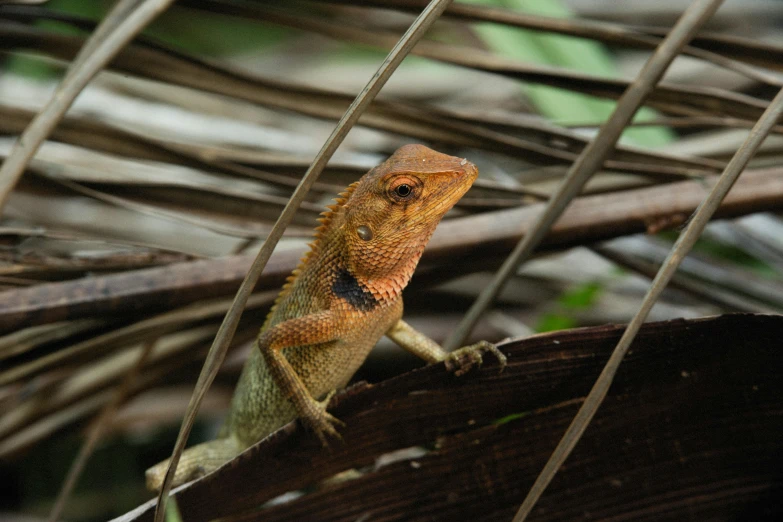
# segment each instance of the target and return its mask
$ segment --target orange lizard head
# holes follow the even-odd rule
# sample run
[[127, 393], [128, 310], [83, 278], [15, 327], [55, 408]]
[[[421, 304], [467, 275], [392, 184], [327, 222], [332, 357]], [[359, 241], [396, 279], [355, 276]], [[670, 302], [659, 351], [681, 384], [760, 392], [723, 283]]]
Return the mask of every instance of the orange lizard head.
[[379, 294], [398, 293], [407, 283], [426, 245], [440, 220], [468, 190], [478, 175], [477, 168], [467, 160], [439, 153], [421, 145], [407, 145], [397, 150], [389, 159], [363, 176], [344, 203], [340, 228], [344, 234], [345, 248], [344, 255], [352, 273], [377, 289]]

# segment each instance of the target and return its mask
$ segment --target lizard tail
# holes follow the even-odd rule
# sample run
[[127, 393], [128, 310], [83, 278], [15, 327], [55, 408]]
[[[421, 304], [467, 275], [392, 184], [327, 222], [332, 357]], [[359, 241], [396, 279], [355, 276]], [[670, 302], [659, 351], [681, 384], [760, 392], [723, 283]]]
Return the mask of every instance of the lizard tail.
[[[181, 457], [174, 476], [172, 488], [201, 477], [213, 471], [241, 452], [242, 448], [234, 437], [227, 437], [213, 440], [194, 446], [185, 450]], [[152, 491], [159, 491], [162, 485], [170, 459], [167, 459], [146, 470], [146, 487]]]

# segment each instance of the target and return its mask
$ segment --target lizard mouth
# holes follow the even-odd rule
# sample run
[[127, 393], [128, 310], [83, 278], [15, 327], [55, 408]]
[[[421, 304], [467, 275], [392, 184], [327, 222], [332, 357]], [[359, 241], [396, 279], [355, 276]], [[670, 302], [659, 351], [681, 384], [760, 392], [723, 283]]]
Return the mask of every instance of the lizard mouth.
[[448, 173], [445, 181], [446, 189], [445, 199], [450, 200], [452, 205], [456, 203], [470, 188], [478, 177], [478, 170], [475, 165], [463, 159], [460, 165], [463, 168]]
[[430, 204], [426, 211], [420, 213], [414, 218], [416, 223], [423, 222], [431, 223], [434, 227], [437, 223], [462, 197], [470, 188], [477, 177], [478, 172], [475, 166], [468, 164], [468, 168], [440, 173], [431, 175], [436, 179], [431, 180], [434, 182], [431, 194], [434, 196], [435, 201]]

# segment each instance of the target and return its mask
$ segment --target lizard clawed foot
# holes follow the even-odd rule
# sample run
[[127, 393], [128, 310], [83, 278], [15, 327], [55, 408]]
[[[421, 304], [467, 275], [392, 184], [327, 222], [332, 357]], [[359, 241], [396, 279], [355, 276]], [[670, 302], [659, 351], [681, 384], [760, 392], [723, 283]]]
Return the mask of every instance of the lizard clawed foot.
[[303, 423], [317, 435], [324, 447], [328, 447], [328, 437], [339, 440], [343, 440], [336, 428], [345, 426], [345, 423], [328, 413], [326, 409], [336, 390], [331, 390], [322, 402], [314, 399], [308, 399], [306, 407], [306, 411], [301, 418]]
[[448, 371], [453, 372], [456, 376], [460, 376], [466, 373], [475, 366], [480, 366], [483, 361], [483, 354], [489, 352], [493, 354], [498, 360], [500, 364], [500, 371], [502, 372], [506, 365], [507, 358], [495, 345], [486, 341], [480, 341], [478, 343], [460, 348], [450, 353], [445, 359], [445, 364]]

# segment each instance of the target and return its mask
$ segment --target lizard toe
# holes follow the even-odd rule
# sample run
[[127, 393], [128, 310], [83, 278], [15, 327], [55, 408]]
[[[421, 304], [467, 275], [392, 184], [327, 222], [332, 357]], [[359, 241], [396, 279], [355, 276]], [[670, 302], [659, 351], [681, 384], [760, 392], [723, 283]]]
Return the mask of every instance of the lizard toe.
[[451, 352], [445, 360], [446, 367], [448, 371], [453, 372], [456, 376], [460, 376], [468, 372], [475, 366], [480, 366], [483, 362], [483, 354], [489, 352], [498, 359], [501, 373], [506, 365], [507, 359], [505, 355], [493, 344], [486, 341], [481, 341], [472, 345], [466, 346]]
[[308, 403], [307, 414], [302, 417], [304, 424], [317, 435], [324, 447], [328, 447], [330, 439], [343, 440], [336, 427], [345, 427], [344, 423], [326, 411], [329, 401], [336, 391], [331, 391], [324, 400], [318, 401], [313, 399]]

